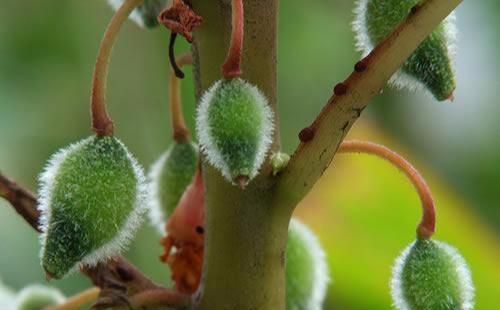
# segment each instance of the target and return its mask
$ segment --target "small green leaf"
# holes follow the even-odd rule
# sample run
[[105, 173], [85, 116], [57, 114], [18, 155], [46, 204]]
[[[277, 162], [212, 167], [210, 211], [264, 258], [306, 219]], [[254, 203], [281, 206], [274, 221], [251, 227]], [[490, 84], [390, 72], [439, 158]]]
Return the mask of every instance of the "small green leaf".
[[463, 258], [453, 247], [441, 242], [429, 240], [417, 240], [404, 250], [396, 262], [391, 283], [392, 295], [396, 308], [400, 310], [420, 310], [424, 309], [441, 310], [469, 310], [474, 308], [474, 290], [469, 270]]
[[265, 159], [272, 141], [273, 125], [273, 114], [264, 95], [254, 86], [238, 78], [239, 79], [217, 81], [203, 96], [197, 112], [197, 133], [199, 137], [201, 149], [206, 155], [209, 162], [220, 171], [225, 178], [234, 184], [243, 178], [249, 181], [256, 176]]
[[123, 144], [115, 137], [90, 137], [66, 148], [53, 155], [40, 178], [40, 195], [39, 207], [42, 214], [41, 223], [42, 264], [48, 275], [59, 279], [79, 265], [92, 265], [120, 252], [128, 243], [140, 223], [143, 210], [145, 191], [145, 182], [142, 170]]
[[320, 310], [326, 296], [327, 288], [330, 279], [325, 254], [317, 238], [309, 228], [295, 218], [290, 223], [287, 247], [286, 252], [286, 310]]
[[288, 164], [290, 160], [290, 155], [280, 152], [276, 152], [278, 153], [274, 153], [271, 157], [271, 164], [273, 168], [273, 175], [275, 176], [284, 169], [285, 169]]

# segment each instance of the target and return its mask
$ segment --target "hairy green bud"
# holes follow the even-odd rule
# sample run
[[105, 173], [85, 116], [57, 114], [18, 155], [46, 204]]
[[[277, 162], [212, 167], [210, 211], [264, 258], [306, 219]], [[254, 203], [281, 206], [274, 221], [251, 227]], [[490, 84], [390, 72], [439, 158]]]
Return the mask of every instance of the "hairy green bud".
[[[162, 10], [166, 8], [166, 7], [169, 2], [168, 0], [144, 0], [137, 8], [132, 11], [130, 18], [132, 20], [137, 24], [142, 27], [152, 28], [158, 26], [157, 16], [161, 13]], [[124, 3], [124, 0], [108, 0], [108, 2], [113, 9], [116, 10]]]
[[417, 240], [404, 250], [397, 260], [393, 270], [391, 285], [393, 301], [398, 310], [420, 310], [424, 309], [441, 310], [470, 310], [474, 308], [474, 290], [470, 273], [465, 261], [455, 248], [441, 242], [430, 240]]
[[290, 222], [287, 247], [286, 252], [286, 310], [320, 310], [326, 296], [327, 288], [330, 279], [325, 254], [315, 235], [302, 223], [295, 219]]
[[153, 225], [158, 228], [161, 233], [165, 233], [165, 226], [167, 219], [173, 212], [186, 189], [192, 180], [197, 168], [198, 156], [198, 149], [196, 145], [188, 140], [184, 142], [175, 142], [152, 166], [149, 173], [149, 211], [150, 219]]
[[58, 290], [54, 288], [49, 287], [40, 285], [31, 285], [24, 288], [20, 291], [16, 297], [13, 309], [18, 310], [40, 310], [44, 308], [44, 307], [57, 305], [63, 302], [65, 298], [62, 293]]
[[[455, 18], [453, 13], [435, 29], [421, 44], [400, 69], [391, 79], [390, 84], [400, 88], [407, 88], [411, 90], [426, 88], [440, 101], [452, 98], [456, 85], [452, 62], [455, 47], [456, 29], [454, 22]], [[354, 28], [357, 35], [357, 47], [366, 55], [382, 40], [396, 28], [408, 15], [413, 7], [421, 2], [418, 0], [358, 0]]]
[[285, 169], [288, 164], [290, 160], [290, 155], [280, 152], [276, 152], [278, 153], [273, 153], [271, 157], [271, 164], [273, 168], [273, 175], [275, 176], [279, 173], [284, 169]]
[[93, 265], [118, 253], [127, 245], [140, 223], [145, 199], [145, 180], [142, 170], [123, 144], [114, 137], [100, 137], [94, 136], [71, 145], [53, 155], [40, 177], [39, 206], [41, 213], [41, 254], [42, 264], [49, 277], [61, 278], [79, 265]]
[[200, 142], [200, 146], [210, 163], [220, 171], [225, 178], [234, 184], [243, 180], [249, 181], [256, 176], [265, 159], [272, 141], [273, 125], [273, 114], [264, 95], [254, 86], [240, 79], [235, 79], [218, 81], [203, 95], [197, 111], [197, 132]]

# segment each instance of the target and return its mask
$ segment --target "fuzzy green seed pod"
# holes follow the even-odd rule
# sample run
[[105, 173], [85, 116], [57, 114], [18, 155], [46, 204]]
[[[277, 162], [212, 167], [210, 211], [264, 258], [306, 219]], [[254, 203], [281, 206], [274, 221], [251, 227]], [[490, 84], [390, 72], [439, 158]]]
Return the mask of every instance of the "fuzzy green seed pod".
[[225, 178], [234, 184], [248, 181], [256, 176], [265, 159], [272, 141], [273, 125], [273, 114], [264, 95], [254, 86], [236, 77], [236, 79], [222, 80], [215, 83], [203, 96], [197, 110], [196, 127], [201, 149], [210, 163], [220, 171]]
[[455, 248], [441, 242], [430, 240], [417, 240], [404, 250], [396, 262], [391, 283], [393, 301], [398, 310], [420, 310], [424, 309], [441, 310], [470, 310], [474, 308], [474, 290], [470, 273], [465, 261]]
[[15, 299], [14, 308], [12, 309], [19, 310], [40, 310], [44, 308], [44, 307], [57, 305], [63, 302], [65, 299], [64, 295], [58, 290], [54, 288], [49, 287], [40, 285], [31, 285], [22, 289], [18, 294]]
[[[152, 28], [158, 26], [157, 17], [170, 1], [168, 0], [144, 0], [144, 2], [131, 12], [130, 19], [132, 20], [137, 24], [142, 27]], [[108, 0], [108, 2], [113, 9], [116, 10], [124, 3], [124, 0]]]
[[167, 219], [174, 211], [187, 187], [191, 182], [196, 171], [198, 159], [198, 149], [196, 145], [188, 140], [184, 142], [175, 142], [152, 166], [149, 173], [149, 213], [151, 222], [161, 233], [165, 233], [165, 226]]
[[315, 235], [310, 231], [308, 227], [296, 219], [292, 219], [290, 223], [288, 240], [286, 252], [286, 310], [320, 310], [326, 296], [327, 288], [330, 279], [325, 254]]
[[[400, 69], [390, 80], [390, 84], [400, 88], [407, 88], [411, 90], [426, 88], [440, 101], [452, 98], [456, 83], [452, 64], [454, 56], [456, 36], [455, 17], [452, 13], [448, 18], [443, 21], [421, 44]], [[366, 55], [398, 25], [406, 18], [414, 6], [421, 2], [417, 0], [358, 0], [354, 28], [357, 35], [357, 47]]]
[[93, 265], [120, 252], [128, 243], [141, 222], [141, 216], [144, 210], [145, 192], [145, 179], [142, 169], [123, 144], [116, 138], [107, 136], [101, 137], [93, 136], [71, 145], [53, 155], [40, 177], [39, 206], [41, 213], [41, 253], [42, 265], [49, 277], [60, 278], [80, 265]]

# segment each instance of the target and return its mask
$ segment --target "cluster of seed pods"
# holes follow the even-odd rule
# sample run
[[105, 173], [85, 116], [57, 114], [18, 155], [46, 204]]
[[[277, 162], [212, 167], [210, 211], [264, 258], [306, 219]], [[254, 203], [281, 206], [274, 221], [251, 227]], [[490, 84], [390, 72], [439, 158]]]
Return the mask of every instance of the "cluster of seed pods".
[[[269, 154], [274, 128], [274, 116], [265, 96], [256, 86], [241, 78], [244, 14], [243, 0], [232, 0], [233, 30], [227, 58], [222, 67], [222, 78], [206, 91], [199, 102], [196, 114], [196, 130], [199, 141], [199, 147], [192, 141], [183, 120], [178, 85], [179, 67], [189, 62], [189, 57], [174, 66], [175, 74], [170, 78], [171, 108], [174, 142], [152, 167], [147, 181], [140, 166], [121, 141], [113, 136], [113, 123], [107, 114], [104, 96], [108, 59], [115, 37], [105, 35], [96, 65], [92, 101], [92, 122], [95, 135], [62, 149], [52, 156], [40, 177], [41, 245], [42, 266], [49, 278], [61, 278], [79, 267], [94, 265], [117, 254], [126, 247], [138, 226], [147, 207], [152, 222], [166, 236], [161, 240], [165, 250], [160, 258], [170, 266], [177, 290], [184, 293], [193, 293], [199, 288], [203, 263], [205, 186], [202, 171], [202, 159], [218, 170], [223, 178], [244, 190], [257, 175], [268, 158], [275, 176], [286, 166], [290, 157], [284, 153]], [[382, 147], [368, 143], [351, 141], [343, 144], [338, 151], [372, 153], [390, 161], [404, 171], [413, 182], [422, 199], [424, 217], [417, 231], [417, 240], [408, 247], [397, 261], [391, 283], [395, 306], [402, 310], [431, 309], [435, 310], [456, 309], [467, 310], [473, 308], [473, 290], [470, 274], [463, 259], [455, 249], [441, 242], [431, 240], [435, 224], [434, 205], [426, 184], [413, 167], [398, 155]], [[287, 265], [286, 269], [287, 309], [320, 309], [329, 279], [324, 253], [316, 238], [306, 226], [293, 219], [289, 228], [289, 240], [286, 251]], [[394, 84], [403, 85], [410, 78], [425, 86], [439, 100], [451, 98], [455, 85], [450, 57], [451, 21], [446, 21], [424, 42], [393, 79]], [[360, 46], [366, 53], [396, 26], [413, 6], [417, 4], [417, 0], [359, 0], [356, 25]], [[156, 18], [179, 14], [191, 17], [177, 24], [160, 19], [167, 26], [175, 29], [189, 40], [189, 30], [202, 21], [180, 0], [175, 0], [171, 9], [159, 14], [167, 2], [163, 0], [110, 0], [118, 10], [108, 29], [108, 34], [115, 34], [129, 14], [139, 24], [151, 27], [158, 24]], [[314, 137], [310, 128], [301, 132], [301, 142], [306, 143]]]

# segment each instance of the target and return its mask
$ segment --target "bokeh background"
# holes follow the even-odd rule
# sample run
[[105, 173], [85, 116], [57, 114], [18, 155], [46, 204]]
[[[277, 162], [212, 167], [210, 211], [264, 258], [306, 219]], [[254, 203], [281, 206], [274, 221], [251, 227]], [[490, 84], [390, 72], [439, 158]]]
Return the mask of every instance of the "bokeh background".
[[[465, 1], [457, 11], [460, 32], [457, 61], [458, 87], [454, 103], [437, 103], [428, 95], [386, 89], [370, 106], [349, 136], [386, 144], [410, 159], [427, 178], [435, 194], [438, 211], [438, 231], [436, 237], [457, 246], [470, 264], [477, 291], [477, 310], [497, 309], [500, 292], [500, 201], [498, 197], [500, 184], [499, 85], [498, 81], [500, 38], [498, 32], [500, 3], [496, 0]], [[111, 13], [104, 0], [79, 1], [73, 0], [0, 0], [0, 170], [31, 189], [36, 190], [36, 179], [46, 160], [55, 150], [90, 134], [88, 110], [90, 84], [95, 55], [103, 32]], [[402, 174], [383, 161], [363, 155], [340, 155], [296, 213], [316, 231], [327, 251], [332, 277], [325, 309], [389, 309], [391, 305], [388, 284], [393, 260], [404, 247], [412, 241], [419, 216], [419, 199]], [[310, 123], [331, 94], [333, 85], [348, 75], [359, 55], [354, 48], [354, 38], [351, 28], [353, 1], [333, 0], [298, 1], [281, 1], [279, 44], [279, 85], [281, 126], [284, 151], [292, 152], [297, 143], [297, 134], [301, 128]], [[109, 81], [109, 107], [116, 124], [116, 133], [147, 168], [171, 141], [166, 101], [168, 33], [161, 29], [146, 32], [129, 22], [124, 28], [115, 50]], [[0, 278], [15, 291], [29, 283], [44, 283], [44, 277], [39, 264], [37, 236], [4, 201], [0, 201]], [[161, 250], [156, 232], [145, 224], [126, 256], [156, 280], [168, 284], [168, 271], [157, 259]], [[88, 286], [88, 280], [78, 274], [64, 280], [50, 282], [69, 295]], [[192, 129], [194, 103], [192, 77], [189, 72], [183, 90], [187, 119]], [[179, 52], [189, 48], [183, 43], [177, 46]]]

